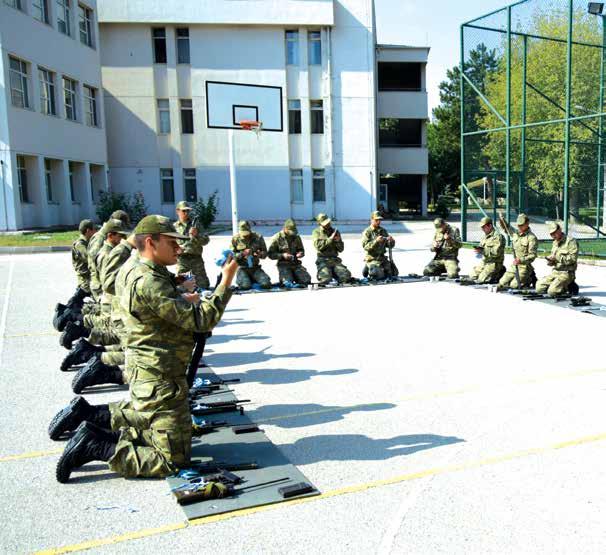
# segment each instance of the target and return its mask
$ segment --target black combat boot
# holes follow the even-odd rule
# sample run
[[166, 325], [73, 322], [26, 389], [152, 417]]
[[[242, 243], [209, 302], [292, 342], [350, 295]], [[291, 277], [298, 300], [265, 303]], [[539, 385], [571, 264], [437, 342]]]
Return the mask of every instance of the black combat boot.
[[102, 461], [106, 462], [115, 454], [116, 444], [109, 440], [108, 436], [91, 423], [87, 422], [83, 422], [78, 428], [73, 436], [67, 444], [63, 454], [57, 463], [56, 474], [57, 481], [61, 483], [67, 483], [73, 470], [93, 461]]
[[54, 314], [52, 324], [53, 322], [53, 327], [58, 331], [63, 331], [59, 329], [59, 325], [63, 314], [67, 309], [66, 305], [60, 304], [62, 303], [57, 303]]
[[121, 369], [117, 366], [110, 366], [103, 363], [100, 359], [100, 354], [96, 353], [88, 362], [76, 375], [72, 382], [72, 389], [74, 393], [79, 394], [87, 387], [106, 384], [124, 384], [123, 374]]
[[67, 303], [67, 307], [74, 309], [77, 311], [81, 311], [84, 301], [84, 299], [91, 295], [85, 291], [81, 288], [77, 288], [77, 289], [73, 296], [69, 299]]
[[48, 431], [50, 439], [56, 441], [65, 433], [74, 431], [82, 422], [89, 421], [94, 423], [103, 428], [111, 429], [111, 415], [107, 404], [99, 405], [91, 405], [82, 397], [78, 396], [72, 400], [68, 406], [55, 415], [48, 427]]
[[82, 313], [74, 308], [66, 307], [64, 311], [58, 316], [53, 319], [53, 324], [57, 331], [63, 332], [68, 323], [71, 322], [75, 323], [82, 322], [83, 318]]
[[579, 293], [579, 287], [575, 280], [568, 285], [568, 292], [573, 296], [577, 296]]
[[60, 345], [68, 350], [72, 350], [72, 344], [75, 340], [86, 337], [90, 334], [90, 330], [85, 327], [81, 322], [73, 322], [69, 321], [66, 325], [64, 330], [59, 339]]
[[63, 360], [60, 367], [60, 371], [68, 371], [73, 366], [86, 363], [97, 353], [105, 351], [104, 347], [94, 345], [82, 337], [75, 345], [67, 356]]

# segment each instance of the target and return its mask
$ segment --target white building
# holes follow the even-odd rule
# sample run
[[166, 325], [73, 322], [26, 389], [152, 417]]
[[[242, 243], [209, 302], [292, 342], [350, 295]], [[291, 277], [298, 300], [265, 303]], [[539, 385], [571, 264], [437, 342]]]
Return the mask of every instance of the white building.
[[94, 215], [94, 198], [100, 190], [107, 189], [107, 163], [96, 9], [95, 0], [0, 0], [0, 222], [0, 230], [75, 224], [82, 218]]

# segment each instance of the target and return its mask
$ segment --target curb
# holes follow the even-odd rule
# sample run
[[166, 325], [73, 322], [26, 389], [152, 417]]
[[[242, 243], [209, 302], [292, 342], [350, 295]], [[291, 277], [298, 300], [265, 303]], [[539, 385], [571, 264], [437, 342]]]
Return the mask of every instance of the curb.
[[31, 247], [0, 247], [0, 254], [27, 254], [48, 253], [63, 252], [67, 252], [71, 251], [71, 246], [50, 246], [46, 247], [42, 246], [33, 246]]

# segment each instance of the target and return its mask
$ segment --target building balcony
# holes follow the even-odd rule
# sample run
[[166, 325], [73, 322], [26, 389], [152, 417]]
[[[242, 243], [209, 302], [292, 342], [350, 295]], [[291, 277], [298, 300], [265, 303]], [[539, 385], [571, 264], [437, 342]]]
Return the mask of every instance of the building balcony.
[[428, 96], [426, 91], [378, 91], [378, 104], [377, 109], [379, 118], [418, 119], [426, 119], [428, 116]]
[[400, 147], [380, 147], [378, 155], [378, 171], [382, 174], [390, 173], [399, 174], [411, 174], [426, 175], [428, 172], [428, 149], [422, 146]]

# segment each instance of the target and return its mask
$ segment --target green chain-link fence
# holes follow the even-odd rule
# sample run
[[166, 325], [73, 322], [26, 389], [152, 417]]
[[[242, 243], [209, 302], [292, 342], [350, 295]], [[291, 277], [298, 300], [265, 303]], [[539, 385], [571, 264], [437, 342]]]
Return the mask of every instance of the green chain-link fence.
[[588, 13], [588, 2], [579, 0], [524, 0], [466, 23], [461, 26], [461, 117], [462, 121], [461, 156], [463, 183], [461, 190], [461, 224], [464, 241], [477, 242], [483, 233], [477, 224], [484, 213], [494, 217], [503, 212], [508, 222], [513, 222], [520, 212], [528, 213], [534, 231], [541, 240], [550, 240], [545, 223], [551, 220], [561, 220], [566, 232], [580, 240], [581, 253], [606, 256], [606, 212], [604, 202], [604, 141], [606, 41], [605, 16]]

